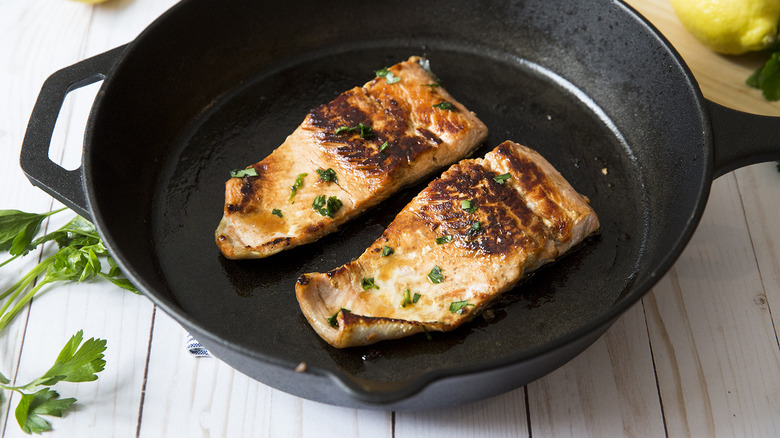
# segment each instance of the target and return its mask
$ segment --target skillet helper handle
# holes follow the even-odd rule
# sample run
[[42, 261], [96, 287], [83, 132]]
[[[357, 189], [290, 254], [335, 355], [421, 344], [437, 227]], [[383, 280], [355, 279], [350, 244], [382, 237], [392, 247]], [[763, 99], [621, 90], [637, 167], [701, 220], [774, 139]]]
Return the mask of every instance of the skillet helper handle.
[[82, 166], [74, 170], [67, 170], [51, 160], [48, 155], [54, 128], [65, 98], [72, 91], [105, 79], [108, 73], [120, 57], [126, 46], [121, 46], [62, 69], [49, 76], [43, 85], [33, 109], [23, 142], [20, 157], [20, 166], [31, 183], [54, 197], [83, 217], [91, 219], [83, 182]]
[[738, 168], [761, 162], [780, 160], [780, 117], [775, 117], [751, 114], [728, 108], [714, 102], [707, 100], [708, 111], [710, 116], [713, 133], [714, 153], [714, 161], [715, 165], [713, 178], [719, 177]]

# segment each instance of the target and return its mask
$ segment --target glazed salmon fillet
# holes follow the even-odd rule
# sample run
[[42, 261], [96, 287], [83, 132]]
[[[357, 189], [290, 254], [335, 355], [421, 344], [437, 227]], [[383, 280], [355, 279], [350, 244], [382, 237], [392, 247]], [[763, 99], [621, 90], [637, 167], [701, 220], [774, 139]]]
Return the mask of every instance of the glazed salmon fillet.
[[445, 90], [427, 67], [427, 61], [419, 57], [412, 58], [377, 72], [377, 77], [364, 85], [344, 92], [333, 100], [310, 111], [301, 125], [275, 150], [263, 160], [239, 172], [226, 183], [224, 213], [215, 234], [217, 244], [224, 256], [231, 259], [262, 258], [293, 247], [315, 241], [399, 190], [469, 155], [487, 137], [487, 128], [479, 119]]
[[538, 153], [524, 146], [506, 141], [480, 159], [464, 160], [454, 165], [433, 181], [402, 210], [379, 238], [357, 259], [329, 272], [304, 274], [297, 280], [296, 295], [302, 311], [315, 331], [332, 346], [340, 348], [367, 345], [384, 340], [400, 338], [424, 331], [449, 331], [472, 319], [501, 294], [513, 288], [525, 275], [561, 256], [600, 228], [599, 221], [587, 198], [577, 193], [558, 171]]

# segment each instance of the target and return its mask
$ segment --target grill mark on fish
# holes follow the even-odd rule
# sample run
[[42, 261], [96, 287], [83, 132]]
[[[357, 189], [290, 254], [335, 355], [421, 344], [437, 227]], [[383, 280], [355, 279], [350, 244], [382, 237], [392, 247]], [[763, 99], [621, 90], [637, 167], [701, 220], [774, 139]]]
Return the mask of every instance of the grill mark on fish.
[[547, 218], [550, 222], [553, 238], [558, 241], [563, 241], [571, 238], [571, 230], [568, 224], [566, 212], [553, 200], [553, 194], [549, 188], [551, 184], [544, 172], [535, 162], [526, 156], [521, 156], [513, 152], [512, 147], [503, 142], [497, 149], [497, 154], [506, 158], [517, 174], [518, 179], [515, 184], [523, 186], [529, 197], [533, 197], [541, 216]]
[[[541, 218], [528, 208], [525, 201], [516, 189], [504, 184], [499, 184], [492, 179], [498, 174], [472, 162], [466, 162], [454, 167], [432, 183], [427, 191], [427, 201], [420, 209], [420, 216], [430, 229], [443, 235], [451, 235], [458, 246], [488, 254], [506, 253], [518, 245], [523, 245], [530, 250], [535, 250], [538, 246], [539, 236], [548, 236], [550, 232]], [[476, 208], [476, 212], [469, 212], [463, 208], [462, 201], [471, 201]], [[474, 222], [479, 222], [479, 231], [470, 231]]]

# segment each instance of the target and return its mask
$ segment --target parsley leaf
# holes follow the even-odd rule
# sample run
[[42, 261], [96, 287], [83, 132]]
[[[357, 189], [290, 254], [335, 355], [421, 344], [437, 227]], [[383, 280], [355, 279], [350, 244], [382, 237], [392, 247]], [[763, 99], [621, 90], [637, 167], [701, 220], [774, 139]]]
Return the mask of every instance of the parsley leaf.
[[375, 71], [376, 76], [379, 77], [383, 77], [386, 79], [386, 83], [389, 84], [393, 84], [398, 82], [402, 79], [400, 77], [396, 76], [391, 72], [389, 70], [386, 66], [380, 70]]
[[334, 132], [334, 135], [338, 135], [344, 133], [358, 132], [361, 138], [369, 138], [374, 136], [373, 130], [371, 126], [366, 125], [361, 122], [357, 125], [352, 127], [342, 126], [338, 127]]
[[755, 71], [746, 81], [747, 85], [754, 88], [761, 89], [766, 100], [771, 101], [780, 100], [780, 52], [774, 52], [765, 65]]
[[46, 431], [52, 430], [50, 422], [41, 417], [41, 415], [47, 415], [61, 417], [63, 412], [69, 409], [76, 399], [74, 398], [59, 399], [59, 393], [48, 388], [44, 388], [32, 394], [25, 394], [23, 393], [15, 411], [15, 415], [18, 423], [23, 431], [28, 434], [34, 433], [39, 434]]
[[481, 223], [478, 221], [473, 221], [470, 226], [466, 233], [466, 235], [472, 235], [477, 233], [482, 230], [481, 229]]
[[446, 236], [439, 237], [435, 240], [438, 245], [445, 243], [448, 243], [452, 241], [452, 236], [450, 235], [444, 235]]
[[[22, 430], [26, 433], [40, 433], [51, 430], [51, 424], [42, 415], [61, 417], [63, 412], [67, 411], [76, 400], [75, 398], [60, 399], [57, 392], [46, 387], [51, 386], [60, 381], [79, 382], [92, 381], [98, 378], [96, 374], [104, 369], [105, 363], [103, 353], [106, 348], [106, 340], [91, 338], [82, 344], [83, 332], [79, 331], [68, 341], [60, 353], [52, 367], [42, 376], [25, 385], [17, 386], [9, 386], [10, 381], [0, 374], [0, 388], [17, 392], [22, 395], [15, 411], [15, 417]], [[33, 393], [24, 392], [38, 390]]]
[[391, 247], [387, 246], [384, 246], [382, 250], [381, 257], [386, 257], [394, 253], [394, 251]]
[[462, 314], [465, 312], [465, 308], [468, 306], [474, 306], [474, 304], [470, 304], [467, 299], [462, 301], [456, 301], [451, 303], [449, 307], [449, 311], [452, 313]]
[[284, 217], [283, 216], [282, 211], [279, 209], [272, 209], [271, 214], [274, 215], [278, 216], [280, 218]]
[[434, 266], [427, 276], [431, 283], [437, 284], [442, 282], [445, 278], [439, 266]]
[[461, 207], [462, 205], [462, 209], [470, 213], [474, 213], [477, 209], [476, 203], [472, 200], [462, 200]]
[[505, 181], [511, 178], [511, 174], [510, 173], [507, 173], [503, 174], [493, 177], [493, 180], [499, 184], [504, 184]]
[[323, 170], [319, 168], [315, 170], [319, 176], [319, 179], [326, 182], [337, 182], [337, 177], [336, 172], [331, 168], [326, 169], [328, 170]]
[[339, 310], [330, 317], [326, 319], [331, 327], [338, 327], [339, 325], [338, 320], [337, 318], [339, 313], [343, 312], [347, 312], [351, 313], [352, 312], [348, 309], [344, 308], [340, 308]]
[[300, 189], [303, 185], [303, 179], [309, 174], [305, 173], [298, 174], [294, 182], [291, 187], [291, 194], [289, 200], [291, 201], [296, 194], [299, 188]]
[[434, 104], [431, 106], [444, 110], [456, 111], [457, 110], [453, 105], [452, 103], [445, 101], [444, 101], [437, 104]]
[[387, 141], [385, 141], [381, 146], [380, 144], [379, 151], [381, 152], [385, 150], [389, 145]]
[[251, 167], [244, 169], [235, 169], [230, 171], [230, 175], [232, 178], [253, 177], [257, 177], [258, 174], [255, 168]]
[[365, 291], [372, 288], [379, 290], [380, 288], [374, 282], [374, 278], [372, 277], [370, 278], [363, 278], [361, 281], [361, 286], [364, 291]]
[[[59, 281], [71, 281], [80, 282], [100, 276], [123, 288], [138, 293], [137, 289], [126, 279], [117, 278], [121, 273], [114, 260], [110, 257], [102, 240], [91, 222], [77, 216], [60, 229], [37, 238], [25, 246], [29, 250], [53, 240], [59, 247], [58, 251], [43, 260], [7, 290], [0, 292], [0, 331], [19, 313], [42, 288], [48, 284]], [[100, 258], [107, 258], [110, 268], [107, 273], [103, 271]], [[10, 261], [19, 256], [14, 256]]]
[[326, 195], [318, 195], [314, 200], [312, 204], [312, 208], [320, 214], [329, 218], [333, 218], [335, 213], [340, 209], [343, 204], [336, 196], [331, 196], [326, 199]]
[[8, 251], [13, 256], [18, 256], [28, 252], [32, 240], [38, 232], [44, 219], [52, 215], [65, 209], [62, 209], [41, 214], [29, 213], [16, 210], [0, 210], [0, 251]]
[[403, 295], [403, 298], [401, 302], [400, 307], [404, 308], [408, 305], [412, 304], [412, 301], [409, 289], [405, 288]]

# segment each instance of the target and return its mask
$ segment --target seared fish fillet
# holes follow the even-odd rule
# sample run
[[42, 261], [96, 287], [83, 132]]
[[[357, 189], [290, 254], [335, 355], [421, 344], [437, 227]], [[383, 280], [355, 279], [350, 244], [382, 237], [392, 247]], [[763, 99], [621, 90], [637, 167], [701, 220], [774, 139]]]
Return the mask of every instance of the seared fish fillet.
[[436, 78], [427, 68], [427, 61], [418, 57], [412, 58], [379, 72], [377, 77], [364, 85], [345, 92], [332, 101], [310, 111], [301, 125], [268, 157], [248, 168], [241, 177], [231, 178], [226, 184], [224, 214], [215, 234], [217, 244], [225, 256], [231, 259], [262, 258], [286, 249], [317, 240], [360, 213], [382, 201], [402, 187], [416, 182], [433, 172], [469, 155], [487, 137], [487, 129], [483, 123], [439, 85]]
[[502, 293], [512, 288], [523, 276], [560, 256], [600, 228], [599, 221], [585, 196], [578, 194], [553, 166], [535, 151], [507, 140], [481, 159], [464, 160], [452, 166], [411, 201], [397, 216], [382, 235], [357, 259], [330, 272], [304, 274], [297, 280], [296, 293], [301, 309], [316, 332], [331, 345], [338, 348], [366, 345], [384, 340], [399, 338], [423, 331], [449, 331], [470, 320]]

